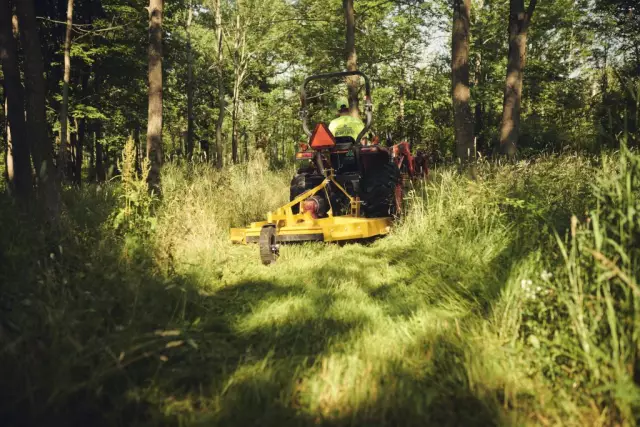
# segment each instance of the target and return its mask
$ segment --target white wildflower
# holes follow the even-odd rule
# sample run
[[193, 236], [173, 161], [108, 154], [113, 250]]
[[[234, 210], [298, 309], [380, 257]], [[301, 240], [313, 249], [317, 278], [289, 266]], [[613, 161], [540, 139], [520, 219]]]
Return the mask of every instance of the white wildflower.
[[521, 288], [525, 290], [528, 290], [532, 284], [533, 283], [531, 280], [527, 279], [522, 279], [521, 282]]
[[546, 270], [543, 270], [540, 276], [542, 280], [546, 281], [550, 280], [553, 276], [554, 275]]

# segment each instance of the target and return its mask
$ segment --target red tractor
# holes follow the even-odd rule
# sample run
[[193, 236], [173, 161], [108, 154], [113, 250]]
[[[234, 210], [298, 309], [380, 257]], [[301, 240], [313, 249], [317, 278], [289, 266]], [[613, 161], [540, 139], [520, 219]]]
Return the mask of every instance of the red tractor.
[[409, 142], [403, 141], [392, 146], [393, 161], [400, 170], [401, 174], [404, 179], [409, 178], [411, 179], [428, 178], [429, 170], [426, 156], [420, 151], [417, 152], [416, 156], [411, 155]]
[[[298, 174], [292, 179], [290, 189], [290, 200], [315, 187], [325, 179], [326, 170], [332, 170], [336, 183], [328, 186], [326, 192], [316, 195], [301, 207], [312, 207], [313, 214], [321, 218], [327, 215], [329, 209], [335, 214], [348, 213], [350, 209], [349, 195], [360, 200], [362, 214], [369, 218], [389, 217], [399, 214], [402, 206], [402, 182], [399, 169], [393, 161], [393, 151], [376, 143], [375, 139], [368, 145], [363, 144], [363, 138], [371, 127], [373, 105], [371, 101], [371, 90], [369, 78], [359, 71], [313, 75], [306, 78], [301, 89], [301, 118], [304, 131], [309, 137], [309, 144], [301, 144], [301, 151], [296, 154], [296, 160], [308, 160], [307, 164], [298, 169]], [[306, 89], [310, 81], [351, 76], [361, 76], [365, 82], [365, 126], [356, 138], [346, 137], [333, 137], [323, 124], [318, 124], [312, 132], [308, 123]], [[325, 142], [319, 141], [320, 134], [325, 137]], [[301, 208], [295, 205], [294, 214]]]
[[[358, 71], [314, 75], [306, 78], [302, 86], [300, 95], [302, 107], [300, 115], [303, 129], [309, 138], [296, 155], [296, 159], [307, 161], [298, 170], [290, 185], [290, 202], [267, 214], [266, 220], [251, 223], [247, 228], [231, 228], [230, 237], [233, 242], [242, 244], [259, 243], [261, 261], [266, 265], [274, 263], [277, 258], [280, 244], [313, 241], [335, 242], [354, 241], [378, 237], [389, 233], [395, 216], [401, 213], [403, 194], [403, 180], [401, 174], [403, 167], [412, 178], [415, 174], [415, 163], [406, 143], [390, 148], [383, 147], [374, 140], [369, 143], [361, 142], [371, 126], [373, 105], [369, 77]], [[361, 76], [365, 82], [364, 122], [362, 130], [355, 136], [334, 136], [325, 123], [318, 123], [311, 129], [308, 123], [306, 87], [313, 80], [342, 78], [348, 76]]]

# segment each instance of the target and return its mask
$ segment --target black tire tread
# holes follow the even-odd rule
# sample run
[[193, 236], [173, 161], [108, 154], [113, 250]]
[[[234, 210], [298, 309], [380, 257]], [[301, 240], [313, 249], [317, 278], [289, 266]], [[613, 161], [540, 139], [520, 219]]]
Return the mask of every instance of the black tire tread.
[[362, 207], [365, 215], [370, 218], [391, 216], [396, 215], [395, 190], [401, 178], [399, 169], [394, 163], [386, 163], [379, 169], [368, 173], [363, 180], [363, 194], [362, 199], [363, 203]]
[[274, 253], [271, 248], [272, 243], [275, 243], [276, 230], [275, 226], [266, 225], [262, 227], [260, 234], [259, 241], [259, 245], [260, 257], [263, 265], [270, 265], [276, 262], [277, 258], [277, 254]]

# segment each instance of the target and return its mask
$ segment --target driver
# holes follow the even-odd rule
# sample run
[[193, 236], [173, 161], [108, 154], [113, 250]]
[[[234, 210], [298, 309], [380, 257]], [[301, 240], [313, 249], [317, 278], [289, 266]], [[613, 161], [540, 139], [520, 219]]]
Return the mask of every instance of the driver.
[[339, 116], [330, 122], [329, 127], [330, 132], [336, 137], [352, 137], [355, 143], [359, 134], [364, 128], [364, 123], [358, 118], [351, 116], [347, 104], [339, 101], [338, 106], [338, 114]]

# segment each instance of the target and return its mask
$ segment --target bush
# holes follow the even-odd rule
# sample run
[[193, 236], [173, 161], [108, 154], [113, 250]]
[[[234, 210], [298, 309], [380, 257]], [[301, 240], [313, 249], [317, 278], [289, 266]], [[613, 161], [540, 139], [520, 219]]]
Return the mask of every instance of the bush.
[[544, 356], [539, 358], [542, 369], [555, 385], [575, 390], [585, 405], [592, 401], [607, 412], [607, 417], [618, 422], [637, 420], [640, 415], [640, 310], [640, 289], [637, 284], [639, 268], [640, 208], [640, 157], [623, 149], [616, 164], [605, 163], [593, 191], [597, 202], [583, 222], [573, 215], [566, 239], [557, 238], [563, 262], [548, 265], [551, 272], [543, 274], [538, 283], [523, 283], [527, 296], [524, 308], [523, 337]]

